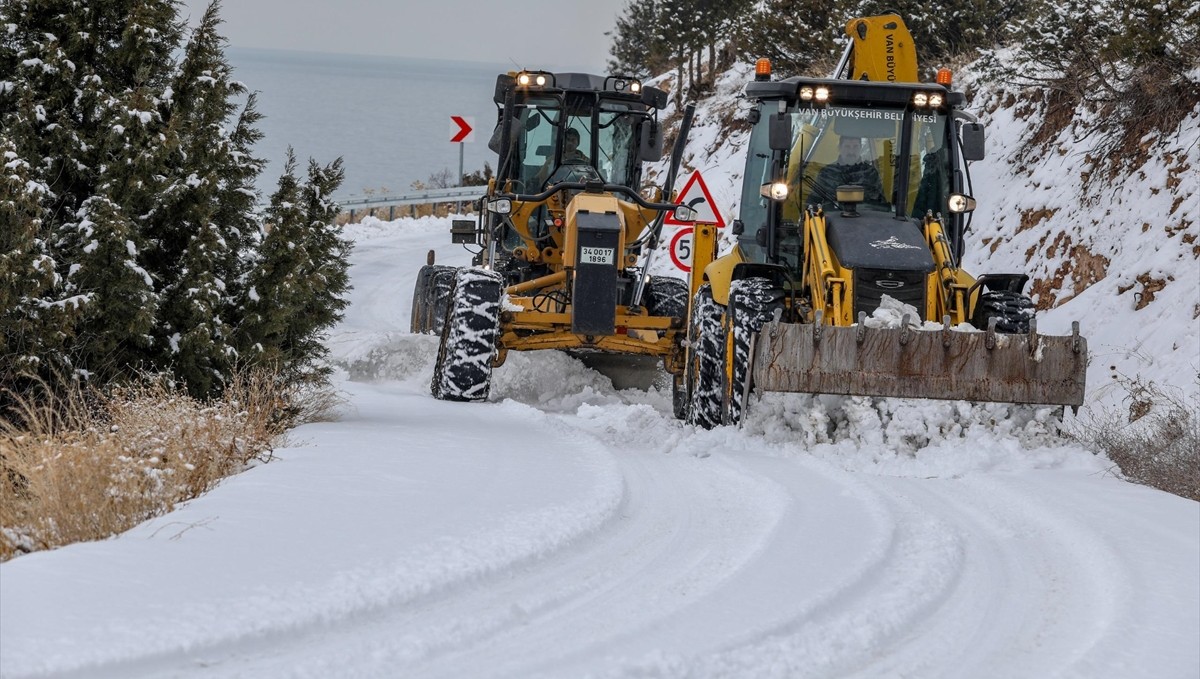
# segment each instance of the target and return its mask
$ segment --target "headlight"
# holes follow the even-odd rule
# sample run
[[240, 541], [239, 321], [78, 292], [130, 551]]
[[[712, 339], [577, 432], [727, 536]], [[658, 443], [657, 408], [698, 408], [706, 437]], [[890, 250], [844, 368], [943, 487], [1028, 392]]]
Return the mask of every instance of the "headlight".
[[814, 96], [817, 103], [826, 103], [829, 99], [830, 93], [828, 87], [817, 87], [814, 92]]
[[676, 221], [683, 222], [692, 222], [696, 220], [698, 216], [698, 212], [692, 207], [685, 205], [677, 205], [673, 211], [673, 217]]
[[810, 86], [805, 86], [800, 89], [799, 94], [800, 99], [804, 101], [809, 101], [813, 100], [814, 96], [814, 89]]
[[929, 106], [933, 108], [940, 108], [943, 103], [943, 96], [939, 93], [931, 93], [928, 100]]
[[948, 201], [948, 208], [951, 213], [961, 213], [973, 211], [976, 207], [976, 201], [972, 197], [961, 194], [951, 194]]
[[922, 92], [914, 93], [913, 102], [916, 107], [922, 108], [928, 105], [928, 95]]
[[778, 201], [782, 201], [788, 196], [789, 188], [785, 182], [770, 182], [762, 185], [760, 189], [760, 195], [771, 200]]
[[553, 75], [545, 72], [520, 72], [517, 76], [516, 81], [519, 87], [528, 87], [532, 86], [541, 87], [554, 86]]
[[511, 199], [503, 198], [491, 200], [487, 204], [487, 211], [498, 214], [511, 214], [512, 204]]
[[631, 82], [629, 88], [631, 92], [635, 93], [639, 93], [641, 89], [641, 85], [639, 82], [635, 81]]

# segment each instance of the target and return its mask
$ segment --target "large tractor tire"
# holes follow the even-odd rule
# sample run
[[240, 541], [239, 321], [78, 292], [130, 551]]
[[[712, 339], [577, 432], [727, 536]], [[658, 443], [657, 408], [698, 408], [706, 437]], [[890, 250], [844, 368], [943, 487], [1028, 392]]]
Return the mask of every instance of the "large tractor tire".
[[1015, 334], [1029, 333], [1030, 323], [1035, 315], [1034, 304], [1029, 297], [1019, 292], [1003, 290], [981, 292], [971, 319], [971, 324], [978, 329], [986, 331], [991, 318], [997, 318], [996, 328], [997, 332]]
[[429, 281], [433, 272], [433, 265], [424, 265], [418, 272], [414, 286], [412, 300], [410, 316], [410, 333], [420, 334], [425, 332], [426, 320], [428, 306], [426, 302], [428, 295]]
[[[648, 282], [645, 293], [645, 304], [647, 312], [652, 316], [661, 317], [676, 317], [686, 323], [688, 311], [688, 298], [689, 290], [687, 282], [678, 278], [663, 276], [655, 276]], [[674, 416], [678, 419], [686, 419], [688, 407], [687, 390], [684, 374], [671, 376], [672, 384], [672, 402]]]
[[503, 278], [498, 274], [475, 268], [463, 268], [456, 272], [443, 327], [431, 387], [432, 396], [441, 400], [462, 401], [484, 401], [489, 394], [493, 362], [499, 338], [501, 306], [504, 290]]
[[689, 289], [686, 281], [678, 278], [663, 276], [655, 276], [647, 283], [645, 294], [645, 306], [649, 314], [653, 316], [673, 316], [686, 320], [687, 313]]
[[692, 312], [688, 330], [688, 349], [685, 373], [685, 383], [687, 392], [686, 422], [708, 429], [721, 424], [724, 378], [724, 335], [722, 328], [723, 307], [714, 301], [710, 284], [704, 284], [699, 289], [693, 301]]
[[419, 270], [414, 288], [410, 322], [410, 331], [415, 334], [440, 334], [446, 311], [446, 305], [454, 279], [455, 267], [443, 265], [425, 265]]
[[782, 308], [782, 292], [766, 278], [752, 277], [735, 281], [731, 284], [728, 320], [732, 339], [732, 377], [728, 402], [729, 406], [725, 420], [726, 424], [738, 424], [741, 420], [745, 406], [743, 402], [750, 373], [750, 348], [751, 340], [773, 316], [776, 309]]

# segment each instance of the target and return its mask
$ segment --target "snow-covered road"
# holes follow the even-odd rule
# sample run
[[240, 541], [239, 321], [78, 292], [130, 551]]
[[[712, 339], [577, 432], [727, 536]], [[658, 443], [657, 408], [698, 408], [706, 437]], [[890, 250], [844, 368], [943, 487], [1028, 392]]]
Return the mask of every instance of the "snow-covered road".
[[486, 404], [445, 404], [427, 394], [436, 340], [407, 333], [413, 277], [431, 247], [444, 263], [464, 263], [462, 250], [448, 244], [448, 220], [358, 225], [351, 309], [329, 343], [346, 372], [338, 379], [347, 399], [340, 421], [308, 425], [294, 432], [277, 460], [230, 479], [211, 493], [115, 539], [24, 556], [0, 566], [0, 677], [21, 677], [1051, 677], [1195, 679], [1200, 669], [1200, 504], [1111, 478], [1107, 461], [1053, 436], [1042, 415], [944, 404], [774, 398], [755, 404], [743, 429], [698, 430], [672, 420], [668, 392], [615, 391], [604, 379], [559, 353], [510, 355]]

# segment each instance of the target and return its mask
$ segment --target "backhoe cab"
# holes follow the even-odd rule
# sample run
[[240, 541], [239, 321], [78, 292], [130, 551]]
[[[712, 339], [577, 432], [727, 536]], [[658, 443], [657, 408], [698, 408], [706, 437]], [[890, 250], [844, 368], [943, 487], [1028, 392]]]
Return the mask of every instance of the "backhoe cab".
[[[973, 277], [960, 267], [972, 209], [968, 162], [983, 158], [983, 128], [963, 108], [964, 95], [949, 88], [949, 72], [939, 74], [940, 83], [917, 83], [912, 39], [898, 16], [853, 20], [846, 26], [851, 43], [833, 78], [771, 79], [766, 63], [744, 92], [753, 105], [735, 249], [715, 262], [715, 241], [698, 229], [694, 240], [701, 279], [695, 280], [686, 371], [675, 413], [705, 427], [738, 421], [750, 390], [990, 401], [1079, 406], [1083, 398], [1087, 343], [1078, 335], [1059, 337], [1038, 335], [1023, 273]], [[891, 327], [872, 317], [882, 304], [905, 317]]]
[[627, 77], [527, 71], [499, 75], [494, 93], [499, 119], [489, 147], [498, 154], [497, 174], [489, 183], [478, 221], [455, 221], [452, 240], [478, 247], [471, 267], [456, 270], [431, 264], [422, 270], [414, 296], [413, 332], [437, 332], [442, 336], [431, 391], [437, 399], [481, 400], [487, 397], [492, 368], [503, 363], [509, 350], [562, 349], [581, 355], [605, 355], [629, 358], [634, 370], [655, 370], [659, 360], [669, 372], [682, 373], [682, 328], [686, 319], [687, 286], [681, 279], [648, 276], [638, 260], [645, 246], [656, 241], [665, 212], [681, 209], [667, 201], [687, 129], [681, 132], [666, 185], [642, 196], [642, 163], [662, 158], [662, 136], [656, 113], [667, 103], [666, 93]]

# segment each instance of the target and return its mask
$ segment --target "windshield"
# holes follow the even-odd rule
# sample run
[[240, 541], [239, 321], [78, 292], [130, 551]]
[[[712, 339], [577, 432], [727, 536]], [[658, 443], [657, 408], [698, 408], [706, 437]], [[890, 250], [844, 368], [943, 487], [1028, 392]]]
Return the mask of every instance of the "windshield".
[[640, 167], [639, 146], [639, 125], [649, 119], [644, 113], [631, 111], [628, 104], [617, 102], [605, 102], [598, 118], [597, 149], [597, 168], [602, 178], [607, 182], [635, 188], [638, 180]]
[[[859, 211], [893, 212], [902, 207], [906, 216], [921, 217], [928, 211], [945, 214], [950, 185], [946, 115], [934, 112], [907, 112], [903, 109], [859, 106], [790, 109], [793, 138], [789, 149], [774, 156], [769, 146], [769, 119], [778, 104], [772, 101], [760, 104], [763, 113], [753, 129], [749, 145], [740, 214], [745, 229], [739, 243], [753, 261], [766, 261], [759, 230], [767, 226], [771, 215], [769, 200], [761, 196], [760, 187], [783, 175], [789, 186], [788, 196], [779, 209], [781, 258], [787, 259], [790, 238], [805, 206], [820, 205], [828, 212], [841, 209], [835, 198], [838, 185], [862, 185], [865, 199], [856, 207]], [[912, 116], [909, 144], [904, 142], [905, 116]]]
[[641, 124], [648, 119], [647, 114], [624, 102], [596, 101], [591, 97], [572, 97], [567, 107], [557, 98], [548, 97], [543, 99], [530, 99], [515, 110], [512, 139], [514, 154], [510, 175], [518, 192], [529, 193], [541, 192], [549, 183], [565, 181], [601, 180], [635, 188], [640, 176], [639, 140]]

